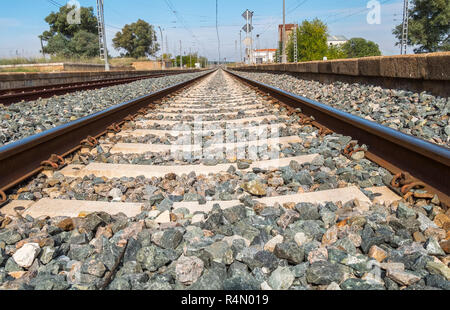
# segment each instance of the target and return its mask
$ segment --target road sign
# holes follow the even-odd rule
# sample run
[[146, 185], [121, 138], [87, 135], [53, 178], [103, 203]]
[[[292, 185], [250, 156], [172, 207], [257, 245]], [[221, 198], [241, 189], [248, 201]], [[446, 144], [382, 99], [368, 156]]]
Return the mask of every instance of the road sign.
[[244, 45], [249, 46], [251, 46], [253, 42], [253, 40], [249, 37], [245, 38], [243, 41]]
[[244, 25], [242, 29], [243, 29], [243, 31], [247, 33], [251, 32], [254, 28], [253, 26], [249, 25]]
[[[248, 19], [246, 18], [251, 19], [253, 16], [253, 12], [252, 12], [248, 10], [246, 10], [242, 15], [244, 19]], [[248, 13], [248, 17], [247, 15]]]

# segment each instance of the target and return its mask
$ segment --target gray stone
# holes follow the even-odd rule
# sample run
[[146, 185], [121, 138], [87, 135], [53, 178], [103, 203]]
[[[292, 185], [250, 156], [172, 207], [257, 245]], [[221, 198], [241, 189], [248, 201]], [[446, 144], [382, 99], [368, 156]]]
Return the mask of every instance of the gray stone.
[[85, 273], [92, 275], [99, 278], [103, 277], [106, 271], [106, 268], [104, 264], [100, 261], [96, 259], [91, 259], [86, 261], [85, 261], [82, 266], [82, 272]]
[[285, 259], [294, 264], [298, 264], [304, 261], [304, 252], [303, 248], [298, 246], [295, 242], [283, 242], [285, 243], [280, 243], [275, 246], [274, 253], [278, 258]]
[[309, 267], [309, 263], [307, 262], [305, 262], [297, 265], [291, 268], [291, 269], [293, 273], [296, 278], [300, 278], [306, 276], [306, 273]]
[[142, 247], [141, 243], [133, 238], [129, 238], [128, 241], [125, 253], [123, 258], [123, 262], [126, 263], [126, 262], [135, 261], [137, 253]]
[[153, 206], [160, 203], [161, 202], [166, 198], [160, 193], [161, 194], [154, 195], [149, 198], [149, 203]]
[[268, 283], [271, 288], [275, 290], [286, 290], [290, 288], [293, 283], [295, 279], [294, 275], [291, 271], [289, 267], [283, 267], [279, 266], [275, 271], [274, 270], [268, 280]]
[[373, 284], [361, 279], [349, 278], [342, 283], [340, 284], [340, 288], [344, 290], [383, 290], [385, 289], [383, 285], [379, 284]]
[[168, 229], [166, 230], [165, 230], [160, 240], [160, 246], [166, 249], [174, 249], [179, 245], [183, 238], [183, 234], [180, 231], [176, 229]]
[[434, 274], [430, 274], [425, 277], [426, 285], [429, 286], [439, 288], [445, 290], [450, 290], [450, 281], [448, 280], [444, 277], [440, 275]]
[[430, 237], [426, 242], [424, 245], [424, 247], [429, 255], [444, 256], [445, 256], [445, 253], [440, 246], [438, 242], [434, 237]]
[[397, 217], [400, 218], [406, 218], [404, 219], [412, 218], [416, 218], [416, 212], [411, 208], [407, 205], [401, 202], [400, 202], [397, 208]]
[[306, 276], [308, 283], [319, 285], [328, 285], [334, 282], [340, 283], [344, 276], [343, 272], [341, 270], [337, 265], [330, 262], [324, 261], [319, 261], [311, 264], [309, 269], [307, 271]]
[[108, 270], [112, 270], [117, 261], [119, 257], [121, 252], [121, 248], [120, 248], [115, 244], [111, 243], [107, 238], [103, 237], [102, 238], [102, 251], [99, 258], [108, 269]]
[[3, 241], [8, 245], [14, 244], [22, 240], [22, 237], [20, 233], [13, 229], [4, 229], [4, 230], [0, 232], [0, 241]]
[[320, 219], [320, 214], [319, 214], [317, 206], [314, 205], [310, 203], [300, 203], [296, 205], [296, 209], [299, 214], [299, 219], [302, 220], [316, 220]]
[[373, 262], [374, 261], [370, 262], [368, 257], [363, 255], [357, 254], [359, 255], [350, 255], [343, 259], [340, 263], [341, 263], [346, 266], [350, 267], [356, 271], [358, 275], [363, 276], [361, 275], [367, 272], [371, 271], [374, 265]]
[[66, 282], [65, 277], [66, 276], [60, 275], [38, 275], [38, 276], [30, 281], [30, 285], [34, 287], [35, 290], [66, 290], [70, 287], [69, 283]]
[[233, 232], [237, 235], [239, 235], [250, 241], [251, 244], [255, 238], [260, 235], [260, 231], [244, 220], [242, 220], [238, 222], [233, 226]]
[[132, 288], [128, 280], [121, 278], [115, 278], [110, 284], [108, 287], [109, 290], [131, 290]]
[[425, 215], [419, 212], [417, 214], [417, 219], [420, 224], [420, 231], [422, 231], [422, 232], [428, 229], [429, 228], [438, 228], [438, 226]]
[[255, 263], [256, 261], [256, 267], [264, 267], [270, 270], [274, 270], [277, 266], [278, 264], [278, 260], [274, 254], [268, 251], [259, 251], [255, 254], [254, 259]]
[[169, 283], [160, 281], [151, 281], [146, 284], [145, 287], [146, 290], [159, 291], [157, 290], [165, 291], [172, 290], [172, 286]]
[[223, 215], [227, 221], [231, 224], [233, 224], [245, 218], [246, 218], [246, 210], [244, 206], [233, 206], [235, 207], [228, 208], [223, 211]]
[[41, 263], [45, 265], [49, 263], [54, 257], [56, 252], [56, 250], [54, 247], [50, 247], [48, 246], [43, 248], [41, 254], [40, 259]]
[[18, 271], [23, 271], [23, 268], [22, 268], [16, 263], [12, 257], [10, 257], [6, 262], [5, 267], [5, 271], [8, 273]]
[[225, 280], [223, 284], [223, 289], [226, 290], [234, 290], [238, 291], [247, 290], [259, 290], [260, 288], [260, 282], [257, 281], [251, 274], [241, 273]]
[[171, 210], [173, 205], [173, 201], [168, 198], [163, 199], [161, 202], [157, 204], [157, 210], [162, 211], [169, 211]]
[[312, 185], [313, 183], [313, 179], [311, 175], [310, 175], [308, 171], [304, 170], [299, 172], [294, 175], [293, 180], [297, 182], [302, 185]]
[[221, 273], [215, 270], [206, 270], [202, 276], [189, 288], [192, 290], [223, 290], [224, 288], [224, 283], [223, 283], [225, 279], [222, 277]]
[[149, 247], [144, 247], [139, 250], [136, 257], [137, 261], [146, 269], [153, 272], [157, 270], [171, 261], [167, 256], [165, 252], [161, 249], [155, 246], [147, 246]]
[[81, 228], [85, 230], [84, 231], [88, 233], [91, 232], [95, 232], [99, 226], [105, 223], [105, 219], [100, 215], [102, 214], [92, 213], [88, 215], [87, 215], [83, 222]]
[[211, 260], [219, 263], [223, 263], [227, 265], [230, 265], [234, 260], [233, 255], [233, 251], [225, 241], [220, 241], [212, 244], [205, 248], [205, 252], [209, 254], [211, 256]]
[[83, 261], [93, 254], [94, 252], [94, 248], [90, 245], [70, 245], [70, 249], [68, 253], [68, 256], [72, 259], [78, 261]]

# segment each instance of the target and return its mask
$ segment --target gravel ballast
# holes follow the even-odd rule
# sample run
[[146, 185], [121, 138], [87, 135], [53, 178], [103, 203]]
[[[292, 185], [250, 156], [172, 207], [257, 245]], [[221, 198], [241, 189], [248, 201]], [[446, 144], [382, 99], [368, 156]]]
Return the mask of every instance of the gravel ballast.
[[[0, 290], [96, 290], [104, 288], [108, 290], [437, 290], [450, 290], [450, 234], [450, 211], [442, 209], [439, 198], [377, 203], [377, 195], [365, 188], [391, 183], [393, 175], [356, 153], [349, 158], [341, 154], [352, 138], [333, 133], [322, 137], [317, 129], [306, 123], [298, 130], [283, 134], [298, 135], [303, 142], [280, 148], [280, 158], [303, 154], [319, 154], [309, 163], [291, 162], [285, 166], [266, 169], [247, 169], [251, 160], [225, 159], [231, 166], [226, 172], [204, 174], [200, 168], [188, 174], [169, 173], [160, 177], [132, 177], [110, 178], [95, 176], [66, 177], [61, 171], [46, 171], [9, 195], [12, 200], [66, 199], [73, 201], [138, 202], [143, 206], [133, 218], [122, 213], [111, 215], [104, 212], [82, 213], [75, 217], [33, 217], [26, 215], [9, 216], [0, 214]], [[81, 150], [66, 159], [66, 163], [80, 165], [131, 160], [133, 164], [180, 165], [187, 163], [190, 159], [174, 160], [165, 153], [150, 154], [143, 159], [129, 154], [112, 155], [106, 147], [97, 146], [91, 149]], [[367, 204], [355, 199], [345, 202], [304, 203], [288, 202], [262, 203], [256, 199], [342, 188], [356, 186], [371, 200]], [[201, 91], [192, 92], [200, 103], [213, 101], [208, 96], [223, 103], [238, 95], [269, 105], [268, 101], [248, 88], [241, 91], [219, 72], [206, 79]], [[203, 206], [210, 201], [215, 201], [213, 208], [174, 207], [177, 202], [190, 202]], [[286, 110], [279, 109], [290, 129], [299, 121], [297, 115], [286, 116]], [[208, 156], [219, 152], [208, 152], [201, 160], [211, 166], [218, 165]], [[237, 200], [231, 208], [223, 208], [224, 201]], [[115, 139], [109, 134], [101, 139], [101, 143], [111, 142]], [[224, 124], [228, 118], [217, 114], [217, 120]], [[134, 122], [128, 122], [124, 130], [134, 129]], [[162, 115], [152, 109], [147, 116]], [[189, 92], [177, 97], [188, 98]], [[154, 137], [152, 142], [163, 143]], [[172, 102], [178, 98], [172, 98], [165, 101]]]
[[315, 81], [303, 80], [288, 74], [256, 73], [240, 71], [236, 73], [243, 76], [281, 89], [331, 106], [338, 109], [397, 130], [445, 147], [450, 148], [450, 98], [436, 97], [425, 92], [417, 93], [411, 91], [395, 89], [387, 89], [372, 85], [352, 84], [337, 82], [326, 84]]
[[0, 105], [0, 146], [8, 144], [25, 138], [103, 110], [115, 105], [143, 96], [162, 89], [188, 80], [203, 74], [204, 73], [190, 73], [151, 79], [142, 80], [126, 84], [120, 85], [94, 90], [81, 91], [60, 96], [33, 101], [17, 103], [9, 106]]

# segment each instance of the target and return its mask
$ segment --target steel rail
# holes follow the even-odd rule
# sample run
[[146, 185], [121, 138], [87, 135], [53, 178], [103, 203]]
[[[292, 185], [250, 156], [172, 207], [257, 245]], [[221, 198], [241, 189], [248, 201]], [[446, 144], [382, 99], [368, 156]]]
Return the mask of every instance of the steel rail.
[[153, 107], [154, 102], [183, 88], [188, 86], [215, 71], [209, 71], [197, 77], [144, 96], [116, 105], [105, 110], [26, 138], [7, 145], [0, 148], [0, 193], [5, 192], [10, 189], [43, 170], [41, 163], [47, 160], [54, 154], [64, 157], [81, 148], [81, 141], [89, 137], [97, 138], [107, 132], [108, 127], [122, 124], [127, 117], [132, 116], [138, 113], [140, 109]]
[[369, 152], [366, 152], [366, 158], [385, 168], [394, 174], [408, 172], [416, 181], [425, 183], [425, 190], [438, 195], [442, 205], [448, 207], [450, 203], [450, 149], [437, 145], [379, 124], [339, 110], [318, 102], [285, 91], [272, 86], [249, 79], [229, 70], [224, 70], [239, 80], [275, 98], [293, 108], [301, 108], [302, 113], [313, 116], [316, 122], [337, 133], [349, 136], [358, 141], [360, 145], [365, 144], [369, 146]]
[[117, 85], [129, 83], [140, 80], [155, 78], [191, 72], [199, 72], [197, 71], [181, 71], [179, 72], [170, 72], [144, 75], [133, 77], [88, 81], [62, 84], [56, 84], [45, 86], [29, 87], [1, 90], [0, 91], [0, 104], [9, 105], [20, 102], [23, 100], [35, 100], [41, 98], [48, 98], [57, 95], [62, 95], [73, 92], [84, 90], [95, 89]]

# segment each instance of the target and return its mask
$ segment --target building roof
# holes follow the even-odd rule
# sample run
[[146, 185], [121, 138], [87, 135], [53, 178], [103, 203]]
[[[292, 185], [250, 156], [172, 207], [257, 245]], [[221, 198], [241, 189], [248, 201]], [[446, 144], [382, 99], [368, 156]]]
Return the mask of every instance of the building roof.
[[340, 35], [330, 35], [332, 36], [328, 36], [327, 39], [329, 41], [345, 41], [349, 40], [344, 36]]
[[256, 49], [253, 51], [258, 52], [262, 52], [266, 51], [271, 52], [275, 52], [278, 50], [276, 49]]

